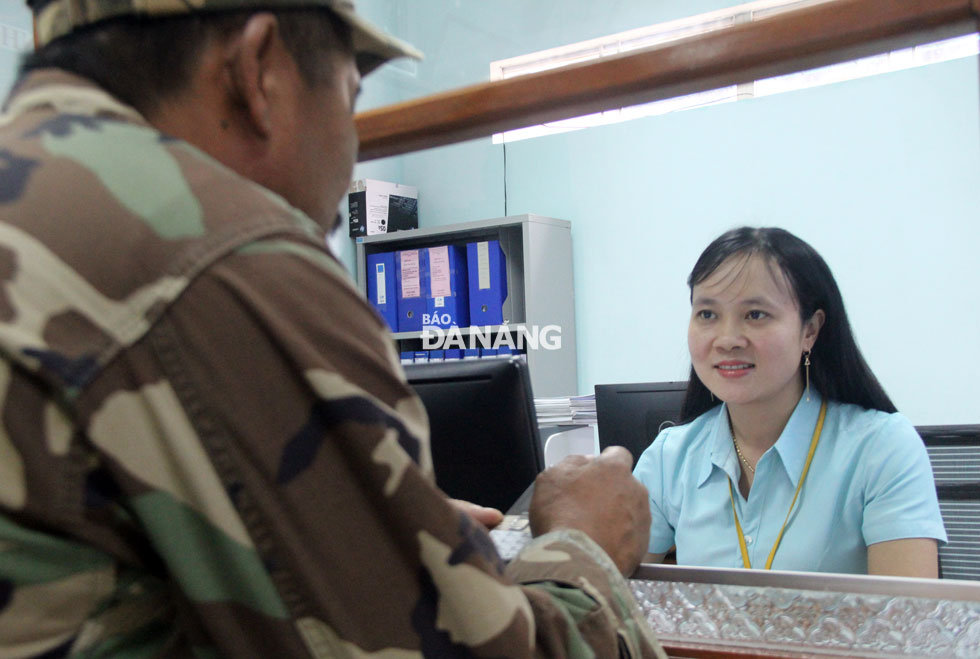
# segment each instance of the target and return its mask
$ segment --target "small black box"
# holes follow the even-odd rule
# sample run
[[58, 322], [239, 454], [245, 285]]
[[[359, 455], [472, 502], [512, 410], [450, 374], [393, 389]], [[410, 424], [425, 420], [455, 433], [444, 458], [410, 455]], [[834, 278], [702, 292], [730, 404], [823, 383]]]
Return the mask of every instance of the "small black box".
[[349, 237], [355, 237], [388, 233], [401, 230], [418, 228], [418, 190], [414, 187], [370, 179], [362, 179], [351, 182], [348, 198], [349, 222]]

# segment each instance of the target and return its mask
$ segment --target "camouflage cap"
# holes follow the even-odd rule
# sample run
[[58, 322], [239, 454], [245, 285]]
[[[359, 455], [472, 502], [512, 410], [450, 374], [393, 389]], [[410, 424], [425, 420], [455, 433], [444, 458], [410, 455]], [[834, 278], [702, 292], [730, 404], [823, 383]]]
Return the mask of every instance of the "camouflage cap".
[[351, 28], [354, 48], [362, 74], [367, 73], [388, 60], [404, 56], [421, 59], [422, 53], [409, 44], [389, 35], [356, 14], [353, 0], [26, 0], [35, 15], [35, 37], [37, 46], [41, 47], [60, 37], [80, 28], [113, 18], [130, 15], [149, 17], [172, 16], [192, 12], [241, 10], [245, 9], [268, 10], [323, 7], [331, 10]]

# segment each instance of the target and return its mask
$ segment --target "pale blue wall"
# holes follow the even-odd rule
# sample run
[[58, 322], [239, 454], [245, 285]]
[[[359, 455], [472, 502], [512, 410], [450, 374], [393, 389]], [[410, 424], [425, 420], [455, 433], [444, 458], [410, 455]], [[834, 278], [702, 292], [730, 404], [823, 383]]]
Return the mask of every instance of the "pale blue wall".
[[0, 99], [5, 98], [14, 81], [21, 54], [32, 47], [32, 25], [30, 13], [22, 0], [2, 0], [0, 4]]
[[[686, 377], [687, 274], [704, 245], [721, 232], [737, 224], [780, 225], [810, 241], [826, 258], [838, 278], [859, 342], [869, 362], [902, 411], [917, 424], [980, 423], [980, 407], [973, 392], [973, 364], [980, 364], [980, 282], [976, 254], [980, 238], [980, 104], [977, 59], [972, 58], [847, 83], [509, 144], [506, 149], [507, 214], [531, 212], [572, 220], [573, 232], [580, 393], [590, 392], [595, 383], [682, 379]], [[735, 2], [547, 2], [415, 1], [410, 14], [391, 11], [403, 2], [377, 0], [359, 5], [388, 28], [424, 49], [430, 57], [396, 84], [377, 78], [388, 94], [374, 99], [388, 103], [488, 79], [489, 61], [739, 3]], [[425, 227], [504, 215], [504, 148], [485, 139], [358, 166], [361, 171], [382, 166], [400, 182], [420, 187], [420, 223]]]
[[[781, 225], [814, 244], [835, 271], [864, 354], [900, 408], [917, 423], [980, 422], [970, 365], [980, 359], [980, 279], [978, 275], [980, 148], [976, 61], [960, 61], [823, 88], [508, 145], [509, 212], [532, 211], [573, 221], [580, 386], [584, 391], [597, 382], [683, 379], [687, 365], [685, 336], [688, 307], [685, 278], [701, 250], [714, 236], [736, 224]], [[633, 328], [629, 349], [611, 339], [624, 323]]]

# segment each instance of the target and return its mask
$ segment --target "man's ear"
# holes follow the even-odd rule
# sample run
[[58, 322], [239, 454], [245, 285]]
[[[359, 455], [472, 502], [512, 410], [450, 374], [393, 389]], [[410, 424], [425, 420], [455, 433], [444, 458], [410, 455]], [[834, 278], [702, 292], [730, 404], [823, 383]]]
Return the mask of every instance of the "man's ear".
[[276, 75], [277, 50], [280, 46], [278, 35], [278, 22], [275, 16], [269, 13], [257, 13], [250, 17], [236, 39], [231, 42], [226, 58], [230, 75], [231, 92], [244, 115], [243, 119], [249, 124], [249, 128], [264, 139], [272, 130], [271, 113]]
[[826, 318], [825, 313], [822, 309], [818, 309], [814, 313], [804, 324], [803, 330], [804, 332], [804, 340], [805, 350], [810, 350], [815, 343]]

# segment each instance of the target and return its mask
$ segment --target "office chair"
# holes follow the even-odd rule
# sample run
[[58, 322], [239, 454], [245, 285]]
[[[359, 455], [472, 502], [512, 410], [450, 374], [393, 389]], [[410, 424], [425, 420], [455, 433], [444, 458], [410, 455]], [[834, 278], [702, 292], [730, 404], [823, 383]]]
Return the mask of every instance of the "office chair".
[[939, 548], [940, 578], [980, 580], [980, 425], [951, 425], [947, 426], [920, 426], [916, 427], [925, 444], [932, 465], [940, 508], [948, 538], [948, 544]]

